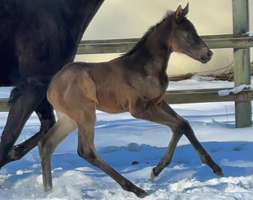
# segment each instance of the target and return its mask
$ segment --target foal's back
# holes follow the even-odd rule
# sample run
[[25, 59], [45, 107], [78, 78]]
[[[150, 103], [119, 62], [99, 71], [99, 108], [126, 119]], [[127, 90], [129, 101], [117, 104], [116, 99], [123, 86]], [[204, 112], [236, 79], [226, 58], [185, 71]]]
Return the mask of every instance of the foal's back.
[[[144, 69], [140, 68], [136, 62], [132, 57], [119, 57], [109, 62], [99, 63], [91, 63], [77, 62], [66, 65], [51, 81], [48, 92], [48, 99], [55, 109], [63, 110], [65, 109], [83, 106], [89, 101], [94, 102], [96, 109], [98, 109], [108, 113], [118, 113], [127, 111], [131, 111], [131, 104], [135, 104], [138, 100], [155, 103], [161, 100], [165, 93], [167, 86], [167, 82], [161, 84], [160, 77], [156, 76], [156, 74], [147, 74]], [[168, 77], [165, 73], [164, 76]]]
[[110, 113], [117, 113], [121, 112], [128, 111], [128, 103], [127, 96], [129, 96], [129, 90], [127, 90], [128, 87], [124, 80], [123, 70], [117, 63], [118, 63], [117, 59], [107, 63], [91, 63], [77, 62], [66, 65], [61, 71], [57, 73], [52, 80], [49, 87], [47, 95], [50, 102], [55, 108], [54, 109], [69, 112], [65, 109], [78, 109], [84, 105], [88, 102], [93, 102], [97, 109]]

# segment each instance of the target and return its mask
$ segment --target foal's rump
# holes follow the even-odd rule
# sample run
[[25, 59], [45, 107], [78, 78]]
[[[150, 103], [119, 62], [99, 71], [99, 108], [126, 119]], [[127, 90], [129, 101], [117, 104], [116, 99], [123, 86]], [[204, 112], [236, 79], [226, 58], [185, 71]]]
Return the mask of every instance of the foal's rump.
[[64, 112], [69, 109], [74, 110], [78, 110], [87, 102], [93, 102], [98, 105], [98, 101], [96, 95], [96, 88], [95, 83], [92, 79], [89, 74], [89, 70], [86, 66], [86, 63], [83, 63], [83, 65], [81, 68], [79, 63], [72, 63], [67, 65], [61, 70], [57, 73], [51, 81], [47, 93], [47, 97], [49, 101], [53, 106], [57, 110]]

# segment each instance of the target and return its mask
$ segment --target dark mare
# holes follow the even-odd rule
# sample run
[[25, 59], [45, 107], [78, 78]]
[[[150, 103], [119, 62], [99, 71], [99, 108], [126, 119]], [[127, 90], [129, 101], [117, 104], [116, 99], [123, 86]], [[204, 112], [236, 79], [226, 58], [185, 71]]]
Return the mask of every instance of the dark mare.
[[[0, 69], [0, 86], [18, 86], [11, 92], [10, 103], [10, 109], [6, 125], [2, 134], [0, 146], [0, 168], [4, 165], [12, 161], [20, 159], [30, 150], [36, 146], [39, 140], [54, 125], [55, 121], [52, 107], [48, 102], [46, 98], [46, 91], [52, 76], [57, 72], [66, 64], [73, 61], [80, 41], [85, 30], [104, 1], [105, 0], [0, 0], [0, 58], [1, 62]], [[37, 114], [41, 123], [40, 131], [31, 138], [21, 144], [14, 146], [15, 143], [20, 134], [23, 127], [34, 110]]]
[[139, 197], [144, 197], [148, 194], [143, 190], [135, 185], [117, 172], [102, 160], [96, 152], [94, 144], [94, 126], [96, 119], [95, 109], [98, 109], [110, 113], [119, 113], [129, 111], [134, 117], [165, 125], [171, 128], [173, 135], [168, 147], [165, 153], [156, 167], [154, 167], [151, 173], [151, 179], [155, 178], [171, 161], [175, 149], [180, 138], [184, 135], [188, 138], [203, 163], [207, 164], [217, 176], [223, 176], [221, 168], [216, 164], [205, 150], [197, 139], [191, 127], [188, 122], [177, 114], [163, 99], [168, 85], [168, 77], [166, 73], [168, 61], [172, 52], [181, 52], [203, 63], [207, 63], [212, 58], [212, 53], [198, 35], [192, 23], [185, 17], [188, 12], [188, 5], [183, 10], [180, 5], [176, 12], [170, 13], [159, 23], [148, 31], [131, 51], [124, 55], [108, 62], [100, 63], [89, 63], [79, 62], [68, 64], [54, 76], [49, 86], [47, 94], [48, 99], [55, 109], [58, 116], [57, 122], [39, 142], [38, 144], [41, 161], [44, 189], [47, 193], [52, 190], [51, 162], [51, 157], [53, 152], [59, 143], [76, 128], [78, 129], [78, 154], [87, 161], [102, 170], [115, 180], [123, 189], [134, 193]]

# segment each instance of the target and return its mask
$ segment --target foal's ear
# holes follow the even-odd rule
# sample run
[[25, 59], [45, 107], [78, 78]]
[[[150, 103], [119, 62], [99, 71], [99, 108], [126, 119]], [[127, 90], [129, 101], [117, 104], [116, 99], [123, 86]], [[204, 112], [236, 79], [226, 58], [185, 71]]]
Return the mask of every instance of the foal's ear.
[[181, 5], [180, 4], [175, 13], [175, 18], [177, 23], [179, 24], [181, 21], [183, 17], [183, 10]]
[[189, 1], [186, 6], [183, 10], [183, 15], [184, 17], [188, 14], [189, 10]]
[[183, 10], [181, 5], [180, 4], [175, 13], [175, 18], [178, 25], [182, 20], [188, 13], [189, 9], [189, 4], [188, 2], [186, 6]]

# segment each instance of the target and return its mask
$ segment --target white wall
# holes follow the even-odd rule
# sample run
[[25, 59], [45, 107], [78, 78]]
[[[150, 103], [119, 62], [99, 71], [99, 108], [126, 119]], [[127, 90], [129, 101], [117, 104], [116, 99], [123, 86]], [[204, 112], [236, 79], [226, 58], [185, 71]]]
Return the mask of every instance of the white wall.
[[[149, 27], [154, 25], [162, 19], [167, 10], [175, 10], [180, 4], [184, 7], [189, 2], [190, 9], [188, 17], [193, 23], [198, 31], [199, 35], [228, 34], [232, 33], [232, 0], [106, 0], [91, 23], [83, 37], [84, 40], [95, 39], [137, 38], [135, 37], [140, 37], [147, 31]], [[173, 53], [169, 64], [168, 73], [172, 75], [178, 74], [182, 74], [190, 72], [206, 72], [210, 73], [214, 70], [226, 67], [233, 61], [233, 49], [219, 49], [214, 51], [213, 59], [207, 64], [202, 64], [181, 54]], [[117, 54], [104, 54], [102, 55], [95, 55], [77, 56], [75, 60], [80, 60], [92, 62], [106, 61], [118, 56]], [[253, 0], [249, 0], [250, 16], [250, 32], [253, 32]], [[251, 58], [253, 58], [253, 48], [251, 48]]]

